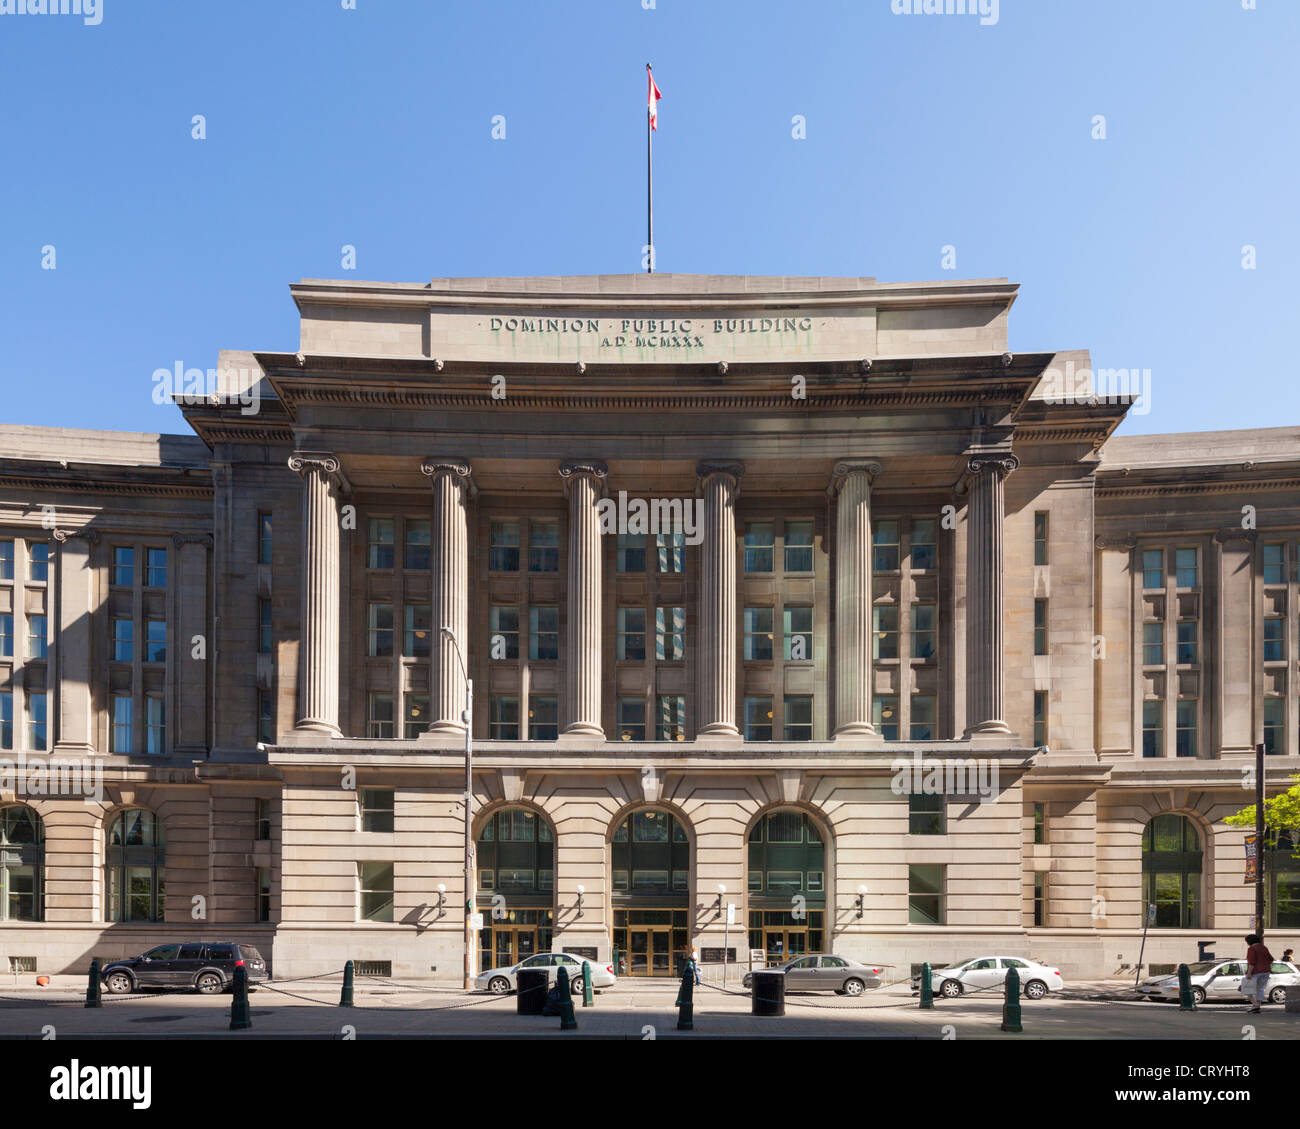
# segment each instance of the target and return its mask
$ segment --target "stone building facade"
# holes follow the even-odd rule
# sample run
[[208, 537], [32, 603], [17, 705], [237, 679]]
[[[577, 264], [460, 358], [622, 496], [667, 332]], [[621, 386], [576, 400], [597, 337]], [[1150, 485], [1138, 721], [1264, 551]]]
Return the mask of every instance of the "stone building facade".
[[[305, 281], [291, 288], [302, 322], [297, 351], [222, 353], [218, 395], [185, 402], [191, 437], [0, 427], [0, 855], [0, 959], [49, 973], [183, 939], [251, 939], [284, 977], [336, 970], [350, 957], [401, 978], [460, 979], [463, 955], [465, 674], [472, 680], [475, 968], [553, 947], [621, 961], [629, 974], [668, 974], [686, 947], [742, 963], [822, 949], [894, 967], [999, 951], [1055, 961], [1066, 976], [1107, 976], [1137, 962], [1148, 905], [1156, 905], [1144, 962], [1190, 960], [1202, 939], [1235, 950], [1254, 910], [1241, 833], [1223, 819], [1252, 801], [1253, 745], [1266, 742], [1270, 791], [1299, 771], [1300, 428], [1113, 438], [1133, 398], [1090, 395], [1087, 352], [1011, 353], [1006, 322], [1017, 288], [1003, 280], [886, 285], [871, 279], [664, 275], [440, 280], [414, 285]], [[1270, 940], [1300, 940], [1300, 867], [1284, 840], [1270, 856]]]

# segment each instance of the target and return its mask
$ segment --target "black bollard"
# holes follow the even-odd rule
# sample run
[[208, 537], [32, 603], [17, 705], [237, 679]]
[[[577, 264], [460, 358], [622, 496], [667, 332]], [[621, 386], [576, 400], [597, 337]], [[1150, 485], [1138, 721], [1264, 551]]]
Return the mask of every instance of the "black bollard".
[[933, 1009], [934, 1005], [933, 1001], [932, 968], [929, 962], [925, 962], [922, 966], [920, 981], [920, 1009]]
[[238, 963], [235, 968], [229, 1030], [236, 1030], [248, 1029], [252, 1027], [248, 995], [247, 971], [243, 963]]
[[1022, 1032], [1021, 1019], [1020, 990], [1019, 975], [1014, 967], [1009, 970], [1005, 983], [1005, 995], [1001, 1030], [1009, 1032]]
[[85, 1008], [102, 1008], [100, 969], [100, 964], [98, 958], [93, 958], [90, 967], [85, 1003]]
[[577, 1029], [577, 1023], [567, 969], [561, 965], [557, 977], [557, 987], [562, 997], [562, 1002], [560, 1006], [561, 1030], [568, 1030]]
[[687, 961], [676, 1003], [679, 1009], [679, 1015], [677, 1025], [677, 1030], [693, 1030], [693, 989], [694, 985], [693, 964]]
[[353, 1007], [354, 979], [354, 962], [348, 959], [345, 963], [343, 981], [339, 1007]]
[[1178, 966], [1180, 1011], [1196, 1011], [1196, 1003], [1192, 992], [1190, 980], [1190, 971], [1187, 964], [1183, 963]]
[[584, 960], [583, 967], [583, 1004], [584, 1008], [593, 1006], [594, 1000], [593, 996], [592, 969], [590, 962]]

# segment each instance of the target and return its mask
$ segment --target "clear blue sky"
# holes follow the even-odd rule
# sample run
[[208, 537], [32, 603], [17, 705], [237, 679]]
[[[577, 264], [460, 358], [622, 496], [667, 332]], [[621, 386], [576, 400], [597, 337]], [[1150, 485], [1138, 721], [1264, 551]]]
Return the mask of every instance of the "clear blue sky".
[[[178, 410], [152, 404], [152, 371], [175, 364], [213, 368], [219, 348], [296, 348], [297, 318], [286, 285], [302, 276], [417, 281], [435, 276], [634, 273], [644, 236], [644, 62], [651, 61], [664, 96], [655, 148], [658, 270], [701, 273], [867, 275], [890, 281], [1006, 276], [1023, 286], [1010, 323], [1013, 350], [1091, 347], [1095, 366], [1150, 368], [1153, 411], [1124, 425], [1127, 432], [1268, 426], [1298, 422], [1293, 336], [1299, 323], [1300, 5], [1296, 0], [1175, 0], [1001, 0], [996, 25], [968, 16], [893, 15], [890, 0], [653, 0], [475, 0], [356, 0], [356, 11], [335, 0], [104, 0], [99, 27], [72, 16], [0, 15], [0, 421], [184, 432]], [[342, 245], [358, 248], [355, 275], [341, 270]], [[1257, 247], [1258, 269], [1242, 270], [1242, 245]], [[191, 139], [193, 115], [206, 115], [207, 140]], [[1091, 139], [1093, 115], [1106, 115], [1107, 140]], [[941, 247], [956, 246], [956, 271], [942, 270]], [[42, 270], [44, 245], [56, 247], [57, 270]], [[805, 116], [807, 139], [791, 138], [793, 115]], [[506, 140], [491, 139], [495, 114], [506, 116]]]

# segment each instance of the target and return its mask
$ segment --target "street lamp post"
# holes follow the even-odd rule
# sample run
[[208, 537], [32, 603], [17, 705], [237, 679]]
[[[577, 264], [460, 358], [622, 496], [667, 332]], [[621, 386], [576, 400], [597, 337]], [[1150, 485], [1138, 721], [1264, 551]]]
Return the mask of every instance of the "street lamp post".
[[471, 826], [472, 822], [472, 726], [473, 688], [458, 641], [453, 630], [444, 626], [440, 632], [452, 643], [465, 681], [466, 695], [465, 709], [462, 716], [465, 727], [465, 777], [463, 802], [464, 806], [464, 879], [465, 901], [464, 926], [464, 990], [470, 990], [473, 984], [473, 932], [472, 928], [473, 906], [473, 850]]

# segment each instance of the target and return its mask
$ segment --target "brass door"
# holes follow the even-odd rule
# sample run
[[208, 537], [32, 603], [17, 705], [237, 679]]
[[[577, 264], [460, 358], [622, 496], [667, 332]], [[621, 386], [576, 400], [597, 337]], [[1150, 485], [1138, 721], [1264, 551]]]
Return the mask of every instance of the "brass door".
[[673, 975], [671, 950], [672, 930], [671, 926], [635, 926], [628, 929], [628, 943], [627, 974], [635, 976], [659, 976], [668, 977]]
[[808, 933], [807, 929], [764, 929], [764, 943], [765, 961], [768, 967], [776, 967], [805, 954], [808, 950], [807, 943]]
[[537, 928], [533, 926], [493, 926], [495, 952], [494, 967], [511, 967], [537, 952]]

